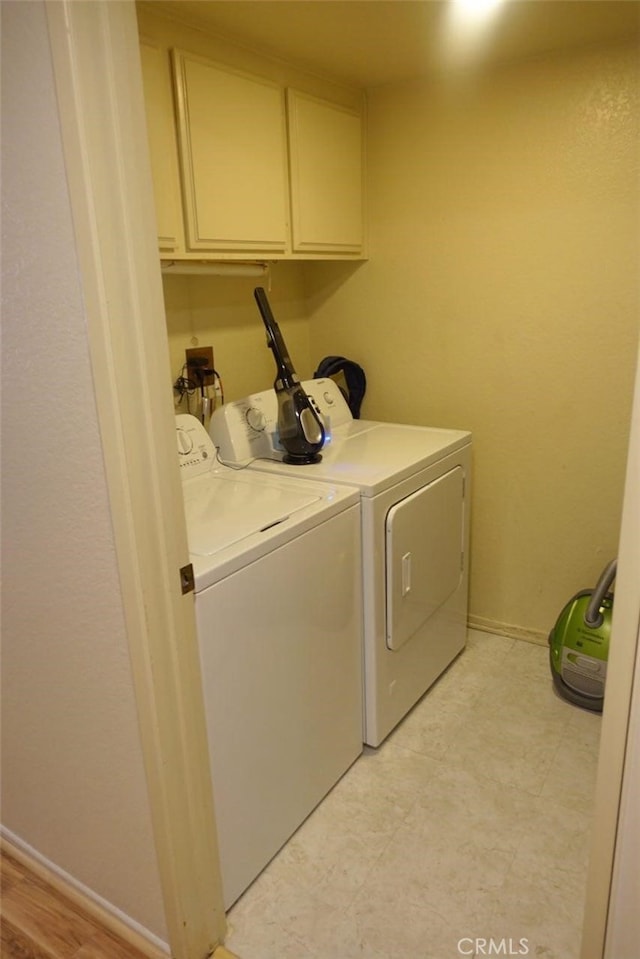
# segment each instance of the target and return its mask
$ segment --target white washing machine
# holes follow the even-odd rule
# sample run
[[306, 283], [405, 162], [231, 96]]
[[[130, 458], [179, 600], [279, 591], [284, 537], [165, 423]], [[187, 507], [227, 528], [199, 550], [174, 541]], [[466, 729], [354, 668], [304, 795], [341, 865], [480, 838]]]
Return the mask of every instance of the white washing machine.
[[267, 477], [250, 471], [237, 472], [216, 463], [215, 450], [203, 426], [193, 415], [176, 416], [178, 452], [182, 478], [190, 554], [195, 576], [195, 608], [225, 904], [231, 906], [362, 751], [362, 632], [359, 491], [282, 476]]
[[361, 498], [364, 633], [365, 743], [377, 747], [465, 646], [468, 602], [469, 517], [471, 458], [471, 436], [469, 432], [354, 420], [338, 386], [332, 379], [315, 379], [302, 384], [325, 423], [327, 438], [320, 462], [301, 466], [284, 464], [277, 440], [277, 401], [273, 389], [227, 404], [214, 413], [209, 429], [221, 460], [267, 474], [301, 477], [306, 482], [342, 483], [359, 487]]

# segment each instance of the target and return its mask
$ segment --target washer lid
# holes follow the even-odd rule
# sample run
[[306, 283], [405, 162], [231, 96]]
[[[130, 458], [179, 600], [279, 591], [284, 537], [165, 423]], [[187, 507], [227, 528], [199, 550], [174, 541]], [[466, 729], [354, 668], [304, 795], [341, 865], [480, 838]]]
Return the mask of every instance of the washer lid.
[[265, 477], [256, 483], [254, 474], [251, 480], [247, 478], [221, 476], [215, 472], [197, 478], [183, 486], [189, 548], [190, 553], [199, 556], [211, 556], [244, 539], [258, 533], [264, 533], [285, 522], [294, 514], [320, 501], [321, 496], [314, 492], [305, 492], [283, 488]]

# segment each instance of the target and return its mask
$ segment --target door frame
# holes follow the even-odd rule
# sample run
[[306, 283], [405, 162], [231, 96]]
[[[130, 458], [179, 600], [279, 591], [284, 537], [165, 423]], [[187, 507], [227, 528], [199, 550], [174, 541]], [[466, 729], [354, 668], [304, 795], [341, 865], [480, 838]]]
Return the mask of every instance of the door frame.
[[[640, 649], [640, 347], [638, 353], [618, 554], [618, 560], [605, 700], [602, 720], [601, 745], [599, 756], [580, 959], [616, 959], [611, 952], [610, 941], [614, 935], [629, 936], [636, 909], [621, 909], [620, 898], [628, 894], [625, 886], [613, 881], [629, 824], [621, 805], [623, 780], [627, 779], [627, 789], [639, 789], [633, 778], [633, 737], [638, 735], [638, 663]], [[631, 714], [634, 697], [637, 711]]]
[[225, 922], [196, 633], [193, 593], [182, 594], [180, 569], [189, 563], [181, 484], [176, 454], [169, 357], [142, 87], [136, 16], [134, 2], [45, 0], [61, 129], [85, 306], [90, 354], [119, 569], [155, 844], [171, 951], [177, 959], [202, 959], [216, 950], [225, 935]]

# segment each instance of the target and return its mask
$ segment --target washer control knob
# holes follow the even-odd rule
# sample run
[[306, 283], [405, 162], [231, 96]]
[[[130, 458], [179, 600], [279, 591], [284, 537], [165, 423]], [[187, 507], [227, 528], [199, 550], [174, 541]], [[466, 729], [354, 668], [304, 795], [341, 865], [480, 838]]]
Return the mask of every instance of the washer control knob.
[[332, 406], [334, 404], [334, 400], [333, 397], [329, 391], [327, 391], [323, 394], [324, 398], [324, 399], [328, 406]]
[[183, 429], [177, 429], [177, 437], [178, 453], [181, 455], [186, 455], [193, 451], [193, 442], [191, 436]]
[[265, 429], [266, 425], [265, 417], [263, 412], [255, 407], [249, 407], [246, 411], [245, 416], [247, 423], [251, 429], [257, 432], [261, 432]]

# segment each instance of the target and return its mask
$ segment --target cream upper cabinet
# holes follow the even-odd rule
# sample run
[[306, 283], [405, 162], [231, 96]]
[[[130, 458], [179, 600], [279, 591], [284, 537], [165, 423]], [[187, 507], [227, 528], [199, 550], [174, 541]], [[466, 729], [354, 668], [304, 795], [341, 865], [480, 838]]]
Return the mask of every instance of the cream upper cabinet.
[[362, 119], [361, 114], [336, 104], [310, 96], [297, 90], [288, 89], [287, 96], [292, 224], [292, 248], [294, 252], [359, 253], [363, 248], [363, 178]]
[[[144, 15], [145, 28], [139, 41], [161, 257], [180, 259], [359, 259], [365, 257], [363, 202], [363, 115], [357, 94], [352, 91], [340, 93], [341, 104], [305, 92], [305, 79], [299, 88], [288, 67], [274, 65], [251, 56], [247, 65], [209, 57], [200, 36], [198, 52], [172, 46], [171, 30]], [[310, 84], [318, 92], [315, 78]]]
[[140, 48], [143, 84], [158, 233], [158, 241], [161, 253], [184, 250], [184, 234], [174, 116], [170, 60], [167, 50], [141, 40]]
[[284, 92], [278, 85], [262, 78], [237, 71], [184, 51], [173, 50], [173, 56], [187, 251], [240, 251], [264, 253], [283, 253], [287, 248], [286, 127]]

